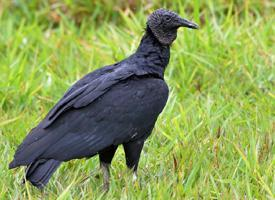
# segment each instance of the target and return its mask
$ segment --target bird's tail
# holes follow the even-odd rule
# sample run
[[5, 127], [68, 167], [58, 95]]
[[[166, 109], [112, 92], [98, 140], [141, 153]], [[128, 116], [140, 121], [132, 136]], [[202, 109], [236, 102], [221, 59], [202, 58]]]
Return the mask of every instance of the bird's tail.
[[31, 164], [27, 166], [26, 171], [26, 179], [32, 183], [35, 187], [39, 188], [43, 188], [48, 182], [50, 178], [59, 166], [61, 163], [62, 162], [52, 159], [47, 160], [45, 159], [40, 159], [42, 160], [38, 160]]

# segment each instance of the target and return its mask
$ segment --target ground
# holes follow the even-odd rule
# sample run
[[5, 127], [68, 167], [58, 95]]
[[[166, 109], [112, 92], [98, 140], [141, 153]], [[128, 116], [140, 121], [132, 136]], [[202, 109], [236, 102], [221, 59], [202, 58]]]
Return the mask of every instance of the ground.
[[[132, 1], [128, 4], [107, 3], [103, 1], [92, 3], [86, 1], [82, 4], [69, 1], [54, 1], [41, 3], [37, 0], [29, 4], [18, 1], [0, 1], [0, 179], [0, 199], [35, 199], [39, 198], [80, 199], [119, 199], [193, 199], [275, 199], [275, 27], [275, 6], [273, 1], [204, 1], [175, 1], [168, 3], [161, 1]], [[176, 40], [171, 49], [171, 58], [165, 77], [170, 89], [170, 96], [166, 107], [161, 115], [151, 136], [146, 143], [140, 160], [138, 181], [133, 183], [131, 174], [126, 168], [123, 150], [120, 147], [113, 161], [111, 172], [112, 178], [110, 191], [105, 195], [102, 191], [102, 178], [97, 157], [87, 160], [77, 160], [66, 163], [56, 172], [44, 192], [39, 191], [28, 184], [20, 185], [25, 169], [8, 170], [8, 165], [17, 147], [29, 130], [37, 124], [72, 83], [87, 73], [100, 67], [120, 60], [132, 54], [138, 45], [144, 30], [147, 15], [158, 7], [165, 7], [180, 13], [184, 17], [198, 23], [201, 27], [199, 31], [181, 29]]]

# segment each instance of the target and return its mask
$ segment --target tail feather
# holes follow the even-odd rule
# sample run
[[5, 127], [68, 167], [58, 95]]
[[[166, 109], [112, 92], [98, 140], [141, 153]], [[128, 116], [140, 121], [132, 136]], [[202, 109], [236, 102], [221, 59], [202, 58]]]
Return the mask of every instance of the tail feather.
[[52, 159], [48, 160], [44, 159], [41, 159], [29, 165], [28, 166], [26, 169], [26, 179], [32, 183], [35, 186], [39, 188], [43, 188], [46, 185], [53, 174], [59, 166], [61, 163], [62, 162]]

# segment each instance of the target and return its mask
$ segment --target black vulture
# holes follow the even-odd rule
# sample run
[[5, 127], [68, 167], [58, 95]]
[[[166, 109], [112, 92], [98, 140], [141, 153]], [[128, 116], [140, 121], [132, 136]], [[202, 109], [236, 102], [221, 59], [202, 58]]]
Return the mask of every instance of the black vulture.
[[103, 170], [104, 187], [108, 190], [109, 182], [109, 167], [118, 145], [122, 144], [124, 148], [127, 167], [133, 170], [135, 176], [144, 142], [151, 133], [157, 119], [165, 106], [168, 96], [168, 88], [164, 80], [164, 71], [169, 62], [170, 52], [170, 46], [177, 36], [178, 27], [199, 28], [196, 24], [180, 17], [174, 12], [164, 9], [158, 9], [149, 16], [144, 35], [136, 52], [127, 58], [115, 64], [103, 67], [88, 74], [78, 81], [71, 87], [38, 125], [32, 129], [17, 149], [13, 160], [9, 165], [10, 169], [22, 166], [26, 166], [25, 178], [38, 188], [43, 188], [48, 182], [50, 178], [62, 162], [74, 159], [89, 158], [98, 154], [100, 161], [100, 165]]

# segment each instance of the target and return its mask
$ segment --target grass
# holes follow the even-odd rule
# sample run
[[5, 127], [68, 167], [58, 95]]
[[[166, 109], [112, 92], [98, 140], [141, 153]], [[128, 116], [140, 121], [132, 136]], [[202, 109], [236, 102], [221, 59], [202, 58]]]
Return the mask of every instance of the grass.
[[[198, 1], [174, 1], [170, 4], [164, 1], [136, 2], [128, 5], [111, 3], [83, 1], [82, 4], [71, 1], [52, 3], [36, 0], [27, 4], [20, 1], [0, 1], [0, 160], [0, 199], [133, 199], [275, 199], [275, 48], [274, 3], [270, 1]], [[163, 6], [179, 12], [183, 16], [198, 22], [201, 26], [200, 31], [186, 30], [179, 30], [178, 37], [171, 50], [171, 58], [165, 78], [170, 88], [169, 102], [159, 119], [151, 136], [146, 143], [141, 157], [139, 171], [139, 183], [133, 184], [131, 174], [126, 169], [123, 150], [119, 148], [112, 165], [112, 179], [110, 191], [106, 194], [101, 193], [102, 177], [98, 169], [98, 157], [87, 160], [77, 160], [66, 163], [55, 173], [43, 194], [29, 185], [21, 186], [20, 182], [23, 177], [24, 169], [8, 170], [8, 164], [12, 159], [15, 149], [31, 128], [38, 123], [71, 84], [85, 74], [102, 66], [113, 63], [126, 57], [133, 53], [137, 47], [143, 33], [147, 15], [155, 9]]]

